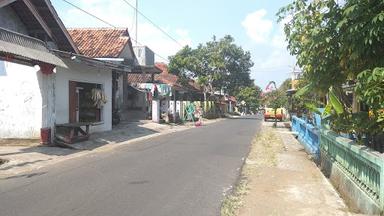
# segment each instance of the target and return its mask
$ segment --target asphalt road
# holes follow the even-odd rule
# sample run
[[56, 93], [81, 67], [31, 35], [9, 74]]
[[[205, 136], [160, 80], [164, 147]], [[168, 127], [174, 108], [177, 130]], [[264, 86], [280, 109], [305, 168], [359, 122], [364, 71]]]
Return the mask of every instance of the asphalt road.
[[198, 216], [219, 215], [220, 207], [224, 192], [235, 183], [245, 156], [248, 153], [251, 141], [260, 125], [260, 120], [249, 119], [229, 119], [198, 128], [174, 133], [135, 143], [104, 152], [92, 154], [41, 169], [36, 172], [14, 178], [0, 180], [0, 216], [71, 216], [75, 215], [108, 216], [121, 216], [125, 215], [140, 216], [176, 216], [191, 215]]

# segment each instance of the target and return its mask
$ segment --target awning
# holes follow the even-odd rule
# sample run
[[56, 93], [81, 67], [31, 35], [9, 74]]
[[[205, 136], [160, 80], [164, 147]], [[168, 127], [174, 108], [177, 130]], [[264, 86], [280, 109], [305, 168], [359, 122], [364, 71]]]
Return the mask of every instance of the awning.
[[46, 46], [45, 43], [37, 39], [11, 31], [1, 28], [0, 29], [0, 54], [7, 58], [14, 58], [20, 60], [24, 60], [28, 62], [41, 62], [50, 64], [67, 68], [64, 62], [59, 58], [50, 52]]
[[137, 65], [135, 66], [134, 66], [131, 73], [140, 74], [160, 74], [162, 71], [158, 68], [155, 66], [149, 66]]
[[96, 67], [100, 67], [109, 69], [121, 72], [125, 72], [127, 73], [131, 72], [131, 67], [126, 65], [105, 61], [99, 60], [82, 55], [56, 50], [52, 50], [54, 53], [64, 59], [66, 59], [79, 63], [83, 63], [89, 66]]

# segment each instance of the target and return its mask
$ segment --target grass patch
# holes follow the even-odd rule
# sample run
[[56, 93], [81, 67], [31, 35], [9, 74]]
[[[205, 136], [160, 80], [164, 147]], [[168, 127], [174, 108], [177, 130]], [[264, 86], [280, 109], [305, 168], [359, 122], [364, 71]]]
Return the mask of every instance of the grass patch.
[[224, 199], [222, 203], [221, 210], [221, 216], [233, 216], [237, 215], [239, 210], [244, 204], [244, 200], [245, 196], [249, 193], [249, 189], [248, 185], [251, 180], [250, 177], [252, 173], [256, 171], [258, 167], [269, 167], [277, 165], [277, 154], [282, 151], [283, 147], [283, 143], [279, 136], [276, 134], [275, 129], [267, 127], [263, 127], [260, 131], [255, 137], [252, 142], [251, 149], [247, 158], [242, 168], [239, 180], [232, 191]]
[[248, 181], [247, 177], [243, 174], [242, 173], [240, 179], [238, 183], [230, 194], [226, 196], [222, 203], [221, 210], [221, 215], [224, 216], [235, 216], [239, 208], [243, 206], [243, 198], [248, 192], [249, 191], [247, 185], [248, 185]]

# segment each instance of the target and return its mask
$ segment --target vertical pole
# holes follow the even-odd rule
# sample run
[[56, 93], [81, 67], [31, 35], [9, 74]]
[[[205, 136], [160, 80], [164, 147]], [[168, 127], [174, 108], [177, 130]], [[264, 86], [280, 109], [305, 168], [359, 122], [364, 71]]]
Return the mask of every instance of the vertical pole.
[[136, 0], [136, 3], [135, 8], [136, 8], [135, 12], [135, 16], [136, 20], [135, 18], [136, 23], [135, 28], [136, 28], [135, 31], [135, 41], [137, 47], [138, 43], [138, 0]]
[[173, 93], [174, 93], [173, 96], [173, 105], [172, 109], [173, 115], [173, 122], [176, 123], [177, 121], [176, 116], [177, 118], [176, 111], [176, 101], [177, 103], [176, 96], [176, 90], [174, 90]]

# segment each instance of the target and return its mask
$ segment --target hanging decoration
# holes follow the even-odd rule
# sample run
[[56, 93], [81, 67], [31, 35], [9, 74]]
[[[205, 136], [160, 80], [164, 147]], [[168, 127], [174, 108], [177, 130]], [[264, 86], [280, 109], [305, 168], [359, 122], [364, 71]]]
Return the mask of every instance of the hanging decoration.
[[93, 88], [91, 91], [91, 97], [94, 103], [94, 106], [98, 108], [99, 109], [105, 104], [107, 103], [107, 99], [105, 94], [102, 90], [97, 88]]

